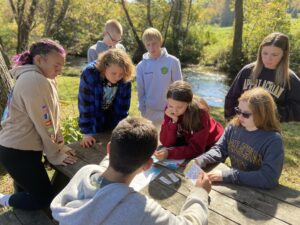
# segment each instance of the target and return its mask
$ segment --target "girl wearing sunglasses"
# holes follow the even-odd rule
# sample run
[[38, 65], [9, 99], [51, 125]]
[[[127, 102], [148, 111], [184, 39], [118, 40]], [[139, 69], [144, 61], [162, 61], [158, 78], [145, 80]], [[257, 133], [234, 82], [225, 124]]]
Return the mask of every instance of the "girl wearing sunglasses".
[[277, 115], [276, 105], [272, 97], [267, 91], [262, 88], [254, 88], [243, 93], [238, 100], [238, 107], [235, 108], [236, 116], [230, 122], [220, 140], [207, 152], [195, 159], [195, 162], [202, 168], [210, 164], [218, 162], [222, 162], [229, 156], [232, 168], [224, 171], [216, 170], [209, 173], [208, 174], [210, 180], [262, 188], [272, 188], [276, 186], [281, 173], [284, 157], [284, 150], [282, 138], [280, 134], [280, 124]]
[[226, 96], [225, 101], [224, 113], [226, 119], [232, 118], [235, 114], [234, 106], [235, 108], [238, 103], [238, 99], [244, 91], [248, 90], [255, 87], [264, 87], [273, 97], [277, 106], [278, 111], [281, 122], [294, 121], [300, 121], [300, 96], [299, 92], [300, 86], [300, 80], [294, 72], [289, 69], [289, 39], [287, 35], [276, 32], [267, 36], [262, 42], [259, 47], [256, 61], [245, 66], [238, 74], [232, 84]]

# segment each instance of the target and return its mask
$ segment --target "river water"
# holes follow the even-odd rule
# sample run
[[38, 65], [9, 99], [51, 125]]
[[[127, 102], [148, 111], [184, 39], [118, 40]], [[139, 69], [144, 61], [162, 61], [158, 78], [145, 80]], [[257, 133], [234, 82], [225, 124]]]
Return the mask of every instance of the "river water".
[[[203, 68], [195, 66], [190, 66], [182, 70], [184, 80], [190, 83], [192, 86], [194, 94], [198, 95], [202, 97], [207, 101], [210, 106], [219, 107], [224, 107], [224, 98], [229, 88], [228, 84], [228, 79], [226, 75], [216, 72], [207, 72]], [[67, 60], [66, 66], [82, 69], [86, 64], [86, 58], [80, 57], [69, 57]]]
[[184, 80], [190, 83], [192, 87], [194, 94], [198, 95], [202, 97], [207, 101], [210, 106], [219, 107], [224, 107], [224, 98], [227, 93], [229, 88], [228, 84], [228, 79], [226, 75], [216, 72], [207, 72], [203, 70], [203, 68], [188, 67], [188, 68], [183, 69], [183, 76]]

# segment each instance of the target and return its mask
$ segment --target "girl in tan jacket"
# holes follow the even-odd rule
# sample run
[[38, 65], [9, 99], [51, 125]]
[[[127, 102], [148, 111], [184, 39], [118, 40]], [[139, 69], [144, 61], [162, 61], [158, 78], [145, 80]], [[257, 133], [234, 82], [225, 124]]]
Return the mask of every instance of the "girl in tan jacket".
[[8, 102], [7, 107], [2, 116], [0, 136], [0, 162], [14, 180], [15, 193], [11, 195], [4, 195], [0, 193], [0, 205], [9, 206], [22, 209], [33, 210], [48, 207], [53, 197], [51, 184], [41, 160], [44, 151], [48, 159], [52, 164], [61, 165], [73, 164], [76, 160], [75, 154], [73, 150], [64, 145], [64, 141], [60, 130], [59, 109], [59, 103], [55, 80], [54, 79], [61, 71], [65, 61], [65, 50], [57, 43], [48, 39], [43, 39], [31, 45], [30, 50], [17, 55], [13, 58], [15, 66], [11, 71], [12, 76], [16, 79], [15, 85], [8, 98]]

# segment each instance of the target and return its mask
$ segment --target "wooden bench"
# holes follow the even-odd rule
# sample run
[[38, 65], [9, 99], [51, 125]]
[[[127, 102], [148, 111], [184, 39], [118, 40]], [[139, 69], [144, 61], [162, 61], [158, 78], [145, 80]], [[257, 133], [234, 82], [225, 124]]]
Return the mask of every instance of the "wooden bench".
[[58, 224], [51, 219], [50, 218], [47, 212], [40, 210], [33, 211], [29, 211], [14, 209], [5, 209], [1, 208], [0, 210], [3, 210], [2, 212], [0, 211], [0, 225], [56, 225]]
[[[271, 190], [264, 190], [228, 184], [222, 184], [216, 185], [214, 184], [210, 193], [211, 201], [209, 207], [209, 224], [281, 224], [300, 224], [300, 192], [283, 186], [279, 186]], [[161, 174], [147, 186], [140, 191], [142, 193], [154, 199], [158, 202], [165, 208], [169, 210], [174, 214], [178, 214], [190, 191], [194, 186], [182, 176], [182, 168], [177, 171], [171, 170], [159, 165], [155, 165], [162, 170]], [[60, 189], [65, 185], [82, 166], [89, 164], [96, 164], [108, 160], [106, 156], [106, 145], [109, 140], [110, 134], [103, 134], [101, 143], [98, 143], [91, 148], [82, 148], [78, 143], [74, 143], [69, 146], [77, 151], [78, 161], [76, 164], [67, 166], [55, 166], [56, 172], [56, 177], [61, 181], [56, 183], [60, 185]], [[171, 185], [167, 185], [159, 181], [159, 176], [166, 176], [171, 172], [176, 173], [176, 176], [180, 178], [180, 181]], [[220, 164], [209, 169], [224, 169], [228, 166], [224, 164]]]

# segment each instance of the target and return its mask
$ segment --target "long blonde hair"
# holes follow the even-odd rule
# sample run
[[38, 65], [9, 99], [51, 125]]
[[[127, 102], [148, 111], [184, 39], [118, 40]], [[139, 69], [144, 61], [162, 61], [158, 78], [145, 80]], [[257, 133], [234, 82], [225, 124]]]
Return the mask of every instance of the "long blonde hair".
[[[277, 111], [276, 105], [271, 95], [264, 89], [260, 87], [257, 87], [244, 92], [238, 100], [239, 102], [243, 101], [247, 102], [252, 113], [254, 123], [257, 128], [269, 131], [275, 131], [280, 132], [280, 124]], [[241, 126], [240, 120], [236, 115], [229, 123], [237, 126]]]
[[268, 46], [274, 46], [279, 48], [283, 51], [283, 55], [276, 69], [275, 82], [276, 84], [284, 87], [287, 85], [290, 90], [290, 83], [289, 56], [289, 39], [287, 35], [277, 32], [275, 32], [270, 34], [266, 37], [264, 39], [261, 43], [258, 50], [257, 55], [257, 59], [254, 63], [254, 68], [252, 69], [251, 78], [254, 84], [257, 78], [260, 74], [264, 66], [261, 55], [263, 47]]

